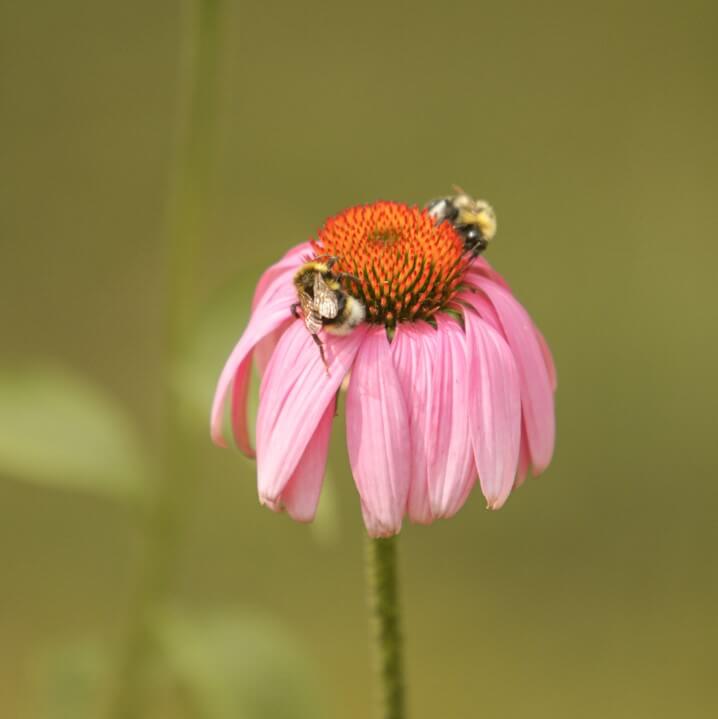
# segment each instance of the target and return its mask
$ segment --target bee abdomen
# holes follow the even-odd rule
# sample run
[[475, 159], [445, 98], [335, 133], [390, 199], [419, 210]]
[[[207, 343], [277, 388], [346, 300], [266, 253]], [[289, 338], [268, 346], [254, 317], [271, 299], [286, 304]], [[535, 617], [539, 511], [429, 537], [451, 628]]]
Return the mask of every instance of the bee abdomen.
[[327, 332], [337, 335], [347, 335], [366, 319], [366, 310], [364, 305], [361, 301], [350, 295], [346, 295], [345, 300], [336, 318], [332, 320], [325, 320], [324, 325]]

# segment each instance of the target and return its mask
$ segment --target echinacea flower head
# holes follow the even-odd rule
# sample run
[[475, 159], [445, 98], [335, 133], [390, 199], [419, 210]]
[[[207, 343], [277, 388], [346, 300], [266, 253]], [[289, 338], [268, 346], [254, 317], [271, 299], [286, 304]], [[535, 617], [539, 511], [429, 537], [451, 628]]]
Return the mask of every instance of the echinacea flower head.
[[[449, 221], [437, 225], [427, 211], [388, 201], [370, 205], [353, 207], [328, 220], [315, 239], [292, 248], [263, 274], [256, 289], [249, 323], [222, 370], [212, 408], [211, 431], [215, 443], [226, 446], [222, 431], [225, 405], [229, 399], [232, 429], [237, 446], [249, 457], [256, 456], [248, 432], [247, 397], [253, 360], [261, 377], [256, 433], [259, 500], [274, 510], [284, 509], [297, 521], [311, 521], [315, 515], [326, 468], [329, 441], [340, 389], [348, 384], [345, 404], [348, 456], [369, 535], [390, 536], [400, 531], [403, 517], [424, 524], [456, 514], [478, 480], [489, 508], [498, 509], [531, 471], [535, 476], [545, 470], [553, 454], [555, 370], [547, 343], [501, 276], [483, 258], [467, 255], [461, 238]], [[319, 257], [333, 257], [345, 291], [365, 306], [365, 321], [344, 336], [321, 331], [326, 367], [305, 322], [291, 313], [298, 297], [293, 277], [306, 262]]]

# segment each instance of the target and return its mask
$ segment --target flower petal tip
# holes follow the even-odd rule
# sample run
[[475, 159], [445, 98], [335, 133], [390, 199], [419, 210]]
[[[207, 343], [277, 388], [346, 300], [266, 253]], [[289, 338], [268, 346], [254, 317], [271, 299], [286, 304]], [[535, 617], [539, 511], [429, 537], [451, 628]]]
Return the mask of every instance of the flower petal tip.
[[409, 515], [409, 521], [413, 524], [424, 526], [429, 526], [438, 518], [433, 516], [413, 516]]
[[401, 530], [401, 527], [397, 528], [376, 528], [368, 529], [368, 534], [370, 538], [375, 539], [386, 539], [390, 538], [399, 534]]
[[310, 514], [306, 514], [301, 512], [292, 511], [291, 509], [285, 508], [289, 517], [293, 520], [300, 523], [305, 524], [309, 524], [313, 522], [315, 518], [315, 511]]
[[492, 500], [487, 500], [486, 510], [496, 511], [502, 508], [506, 502], [508, 497], [502, 497], [504, 498], [499, 498]]
[[224, 449], [228, 447], [227, 443], [225, 439], [221, 434], [219, 436], [212, 432], [211, 438], [213, 443], [217, 446]]
[[401, 516], [397, 518], [391, 517], [378, 517], [368, 508], [360, 496], [363, 520], [369, 537], [373, 539], [389, 538], [400, 533], [402, 526], [402, 521]]
[[278, 498], [271, 498], [265, 495], [259, 494], [259, 501], [260, 505], [265, 506], [274, 512], [279, 512], [283, 511], [283, 507], [280, 502]]
[[275, 500], [265, 497], [260, 496], [259, 501], [261, 505], [265, 506], [272, 511], [276, 513], [286, 513], [292, 520], [305, 524], [313, 522], [316, 512], [305, 508], [296, 508], [290, 503], [284, 501], [282, 497]]

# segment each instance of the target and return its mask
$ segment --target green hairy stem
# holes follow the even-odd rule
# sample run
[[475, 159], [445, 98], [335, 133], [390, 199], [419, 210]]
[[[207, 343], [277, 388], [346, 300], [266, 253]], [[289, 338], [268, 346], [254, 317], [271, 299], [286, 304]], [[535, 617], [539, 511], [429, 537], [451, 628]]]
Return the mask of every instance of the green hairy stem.
[[405, 707], [402, 653], [402, 644], [397, 583], [397, 536], [386, 539], [369, 539], [367, 547], [367, 573], [374, 659], [379, 687], [379, 719], [405, 719]]

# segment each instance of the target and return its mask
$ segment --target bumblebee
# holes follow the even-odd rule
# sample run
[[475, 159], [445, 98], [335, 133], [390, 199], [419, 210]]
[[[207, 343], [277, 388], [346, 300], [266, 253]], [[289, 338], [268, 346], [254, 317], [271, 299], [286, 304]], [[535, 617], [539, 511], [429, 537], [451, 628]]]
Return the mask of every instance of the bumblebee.
[[484, 200], [475, 200], [467, 194], [460, 188], [455, 186], [456, 195], [436, 199], [428, 203], [425, 208], [438, 225], [445, 221], [449, 221], [464, 241], [465, 251], [476, 257], [484, 251], [496, 234], [497, 224], [495, 212], [488, 202]]
[[301, 307], [304, 323], [319, 348], [321, 358], [328, 372], [328, 365], [319, 333], [322, 328], [332, 334], [347, 335], [364, 320], [366, 312], [364, 304], [345, 290], [342, 285], [342, 280], [349, 278], [358, 281], [355, 277], [346, 273], [334, 273], [333, 268], [337, 261], [338, 257], [330, 257], [325, 261], [317, 259], [306, 262], [295, 274], [294, 283], [297, 290], [299, 301], [291, 306], [292, 313], [296, 318], [300, 317], [297, 309]]

